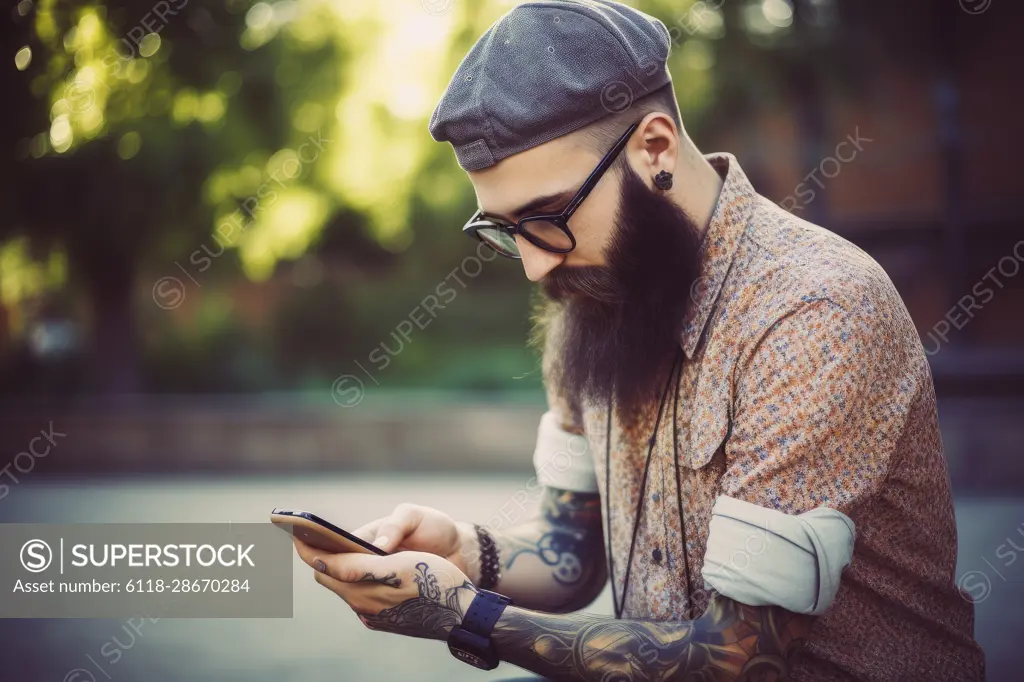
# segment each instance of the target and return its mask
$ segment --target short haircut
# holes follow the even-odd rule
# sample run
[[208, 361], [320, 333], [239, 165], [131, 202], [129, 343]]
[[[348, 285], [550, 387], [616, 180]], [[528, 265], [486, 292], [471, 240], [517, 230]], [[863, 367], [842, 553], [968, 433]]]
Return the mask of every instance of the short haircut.
[[[630, 106], [620, 112], [612, 113], [577, 131], [578, 141], [581, 145], [592, 150], [600, 156], [605, 154], [631, 124], [639, 121], [648, 114], [655, 111], [667, 114], [675, 121], [680, 136], [684, 134], [678, 105], [672, 82], [634, 100]], [[617, 159], [613, 168], [620, 167], [626, 157], [622, 155]]]

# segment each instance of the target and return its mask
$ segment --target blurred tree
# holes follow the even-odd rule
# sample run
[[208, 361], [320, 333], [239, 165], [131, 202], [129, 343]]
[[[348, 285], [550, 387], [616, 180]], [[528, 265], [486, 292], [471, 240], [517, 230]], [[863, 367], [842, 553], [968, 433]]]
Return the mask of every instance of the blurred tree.
[[[309, 251], [331, 270], [345, 273], [334, 287], [283, 299], [287, 308], [271, 316], [280, 371], [290, 372], [304, 350], [314, 349], [298, 362], [306, 373], [330, 372], [331, 343], [306, 344], [316, 329], [346, 338], [336, 348], [366, 353], [472, 250], [458, 228], [474, 204], [472, 190], [448, 146], [435, 144], [426, 132], [427, 119], [448, 79], [470, 46], [513, 0], [442, 3], [309, 0], [192, 2], [178, 0], [19, 0], [0, 26], [3, 61], [0, 81], [11, 123], [0, 130], [0, 149], [11, 179], [0, 187], [5, 220], [0, 223], [0, 290], [5, 305], [60, 283], [89, 302], [95, 386], [108, 391], [138, 390], [139, 306], [176, 309], [173, 324], [206, 324], [187, 298], [206, 295], [203, 287], [242, 273], [254, 280], [268, 279], [281, 260], [297, 260]], [[894, 7], [879, 0], [636, 0], [632, 4], [662, 19], [673, 38], [672, 72], [686, 126], [699, 141], [737, 128], [767, 106], [792, 110], [809, 168], [820, 158], [828, 137], [825, 103], [829, 88], [855, 86], [867, 78], [861, 53], [868, 46], [920, 67], [941, 62], [943, 39], [957, 33], [948, 24], [978, 18], [919, 0]], [[521, 334], [525, 325], [527, 285], [513, 263], [489, 264], [473, 288], [482, 295], [434, 327], [454, 356], [484, 364], [487, 351], [452, 326], [460, 319], [484, 320], [493, 339]], [[430, 364], [419, 349], [395, 366], [425, 379]], [[201, 338], [244, 339], [243, 329], [230, 327], [232, 333]], [[336, 315], [349, 310], [344, 325], [317, 317]], [[760, 160], [744, 161], [755, 183]], [[475, 305], [490, 306], [483, 316], [470, 312]]]
[[[66, 252], [68, 285], [82, 287], [90, 304], [96, 388], [116, 392], [138, 390], [135, 308], [139, 272], [157, 269], [173, 272], [175, 286], [189, 284], [228, 248], [240, 246], [239, 234], [277, 211], [289, 239], [290, 255], [301, 253], [309, 239], [295, 239], [296, 228], [324, 217], [327, 202], [302, 186], [323, 146], [315, 146], [320, 132], [302, 91], [329, 101], [337, 96], [341, 50], [335, 42], [278, 40], [262, 49], [285, 20], [265, 16], [269, 5], [232, 2], [200, 6], [181, 0], [163, 2], [22, 0], [3, 24], [3, 44], [16, 50], [0, 71], [0, 86], [16, 119], [0, 133], [0, 142], [12, 172], [0, 193], [8, 218], [0, 226], [0, 240], [28, 236], [34, 253]], [[144, 288], [155, 298], [167, 290]], [[323, 21], [307, 12], [302, 22]]]
[[[1, 29], [7, 60], [0, 72], [0, 85], [17, 117], [0, 135], [13, 180], [0, 190], [8, 219], [0, 227], [0, 245], [30, 239], [29, 257], [66, 254], [66, 286], [80, 289], [89, 303], [95, 387], [116, 393], [138, 389], [137, 306], [152, 298], [159, 307], [173, 308], [197, 291], [226, 250], [233, 250], [249, 278], [266, 279], [281, 259], [298, 259], [329, 225], [331, 251], [361, 269], [382, 259], [367, 257], [367, 236], [377, 253], [408, 249], [419, 226], [461, 215], [468, 196], [459, 186], [458, 168], [449, 158], [438, 173], [427, 171], [445, 151], [425, 134], [425, 120], [447, 73], [437, 54], [447, 49], [451, 30], [462, 31], [486, 14], [479, 7], [461, 6], [462, 15], [442, 17], [428, 13], [417, 0], [405, 0], [401, 13], [372, 3], [301, 0], [272, 3], [234, 0], [202, 5], [181, 0], [20, 0]], [[454, 221], [448, 236], [430, 241], [435, 254], [460, 236]], [[151, 287], [139, 280], [140, 273], [163, 274]], [[415, 201], [426, 200], [425, 211], [411, 215]], [[7, 291], [28, 291], [25, 286], [6, 286]]]

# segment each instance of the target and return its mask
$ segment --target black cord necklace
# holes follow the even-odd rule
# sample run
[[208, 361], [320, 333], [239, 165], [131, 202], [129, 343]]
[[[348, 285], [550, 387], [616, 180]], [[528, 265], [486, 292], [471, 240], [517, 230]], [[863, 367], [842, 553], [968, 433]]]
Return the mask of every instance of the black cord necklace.
[[683, 519], [678, 454], [677, 422], [678, 410], [678, 395], [682, 372], [681, 351], [677, 348], [669, 376], [662, 394], [653, 431], [648, 443], [649, 447], [640, 488], [627, 562], [622, 596], [620, 601], [616, 594], [614, 564], [612, 557], [612, 533], [610, 509], [610, 451], [613, 407], [611, 394], [609, 395], [606, 431], [606, 464], [605, 511], [608, 527], [608, 562], [613, 595], [613, 602], [616, 618], [621, 618], [628, 590], [630, 573], [643, 506], [650, 464], [667, 396], [674, 377], [676, 381], [676, 389], [673, 401], [673, 449], [675, 456], [677, 491], [677, 501], [681, 528], [683, 536], [683, 553], [687, 584], [688, 598], [691, 593], [691, 587], [686, 547], [685, 528]]
[[679, 366], [676, 389], [673, 399], [673, 442], [674, 464], [676, 479], [676, 491], [678, 514], [680, 525], [683, 554], [683, 561], [687, 587], [687, 600], [683, 617], [687, 620], [691, 619], [689, 614], [693, 592], [689, 568], [685, 522], [685, 518], [683, 513], [679, 454], [678, 449], [678, 407], [679, 385], [681, 381], [682, 365]]

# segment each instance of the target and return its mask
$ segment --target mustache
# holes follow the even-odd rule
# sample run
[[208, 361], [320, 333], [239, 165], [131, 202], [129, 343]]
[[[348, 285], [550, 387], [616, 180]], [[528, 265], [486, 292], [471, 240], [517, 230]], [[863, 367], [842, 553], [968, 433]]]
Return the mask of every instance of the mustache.
[[544, 277], [542, 284], [545, 294], [552, 300], [560, 302], [575, 296], [582, 296], [603, 303], [613, 304], [622, 302], [621, 288], [611, 269], [600, 266], [559, 266]]

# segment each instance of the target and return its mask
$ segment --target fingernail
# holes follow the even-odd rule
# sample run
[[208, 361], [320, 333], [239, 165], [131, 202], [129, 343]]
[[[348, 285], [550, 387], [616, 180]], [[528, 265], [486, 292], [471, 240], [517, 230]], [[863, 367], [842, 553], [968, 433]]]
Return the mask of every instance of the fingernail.
[[382, 549], [389, 539], [387, 536], [381, 536], [376, 539], [373, 544]]
[[322, 560], [318, 559], [315, 562], [315, 569], [323, 573], [326, 573], [326, 565]]

